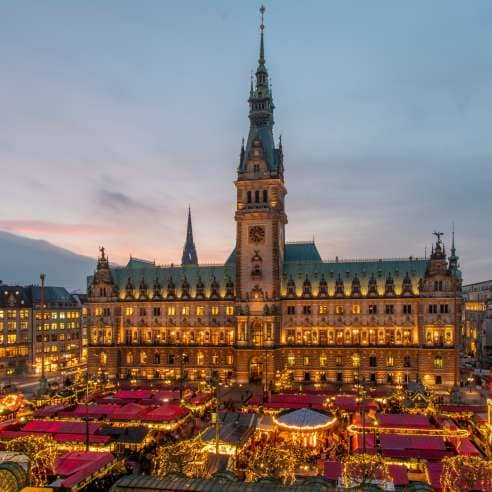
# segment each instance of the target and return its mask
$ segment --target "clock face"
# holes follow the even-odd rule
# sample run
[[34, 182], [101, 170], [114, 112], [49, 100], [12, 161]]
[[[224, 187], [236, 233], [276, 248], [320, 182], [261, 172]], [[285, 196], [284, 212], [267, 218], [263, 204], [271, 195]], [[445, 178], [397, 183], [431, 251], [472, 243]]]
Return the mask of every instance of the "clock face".
[[264, 242], [265, 236], [265, 228], [262, 226], [253, 226], [249, 228], [249, 241], [253, 243], [260, 243]]

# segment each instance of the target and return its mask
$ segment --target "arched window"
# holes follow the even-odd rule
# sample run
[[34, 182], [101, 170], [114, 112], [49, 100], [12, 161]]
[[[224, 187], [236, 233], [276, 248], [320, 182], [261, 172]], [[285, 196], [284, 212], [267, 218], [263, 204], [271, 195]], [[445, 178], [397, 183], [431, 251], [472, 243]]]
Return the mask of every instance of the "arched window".
[[105, 352], [101, 352], [99, 356], [99, 360], [100, 364], [101, 365], [103, 366], [107, 364], [107, 354]]
[[375, 355], [371, 355], [369, 358], [369, 363], [370, 367], [377, 367], [377, 357]]
[[249, 191], [247, 193], [247, 203], [251, 203], [252, 201], [252, 193], [253, 192]]
[[204, 353], [200, 352], [198, 352], [197, 357], [197, 365], [199, 365], [200, 366], [204, 364], [205, 356], [204, 358]]
[[154, 364], [160, 364], [160, 355], [157, 351], [154, 355]]
[[443, 360], [442, 356], [438, 355], [434, 357], [434, 368], [437, 369], [441, 369], [444, 367]]
[[255, 192], [255, 202], [258, 203], [260, 202], [260, 192], [261, 191], [257, 190]]
[[389, 367], [393, 367], [394, 365], [394, 359], [393, 355], [389, 354], [386, 358], [386, 366]]
[[147, 362], [147, 353], [145, 352], [140, 352], [140, 363], [142, 364], [146, 364]]
[[268, 192], [267, 190], [263, 190], [263, 202], [268, 202]]
[[126, 356], [126, 361], [127, 365], [132, 365], [134, 361], [133, 354], [132, 352], [128, 352]]

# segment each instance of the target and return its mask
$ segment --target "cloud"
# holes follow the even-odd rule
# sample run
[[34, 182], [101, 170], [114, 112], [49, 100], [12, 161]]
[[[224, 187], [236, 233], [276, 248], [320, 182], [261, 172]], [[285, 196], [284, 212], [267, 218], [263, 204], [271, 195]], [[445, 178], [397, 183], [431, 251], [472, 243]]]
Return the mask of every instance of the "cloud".
[[137, 212], [156, 213], [157, 209], [137, 200], [122, 192], [109, 190], [105, 188], [100, 188], [97, 192], [97, 198], [99, 205], [113, 212], [128, 212], [132, 211]]
[[25, 234], [41, 234], [56, 235], [60, 234], [72, 236], [100, 235], [101, 233], [116, 232], [116, 228], [112, 226], [76, 223], [74, 224], [60, 223], [37, 220], [0, 220], [0, 230], [16, 233]]

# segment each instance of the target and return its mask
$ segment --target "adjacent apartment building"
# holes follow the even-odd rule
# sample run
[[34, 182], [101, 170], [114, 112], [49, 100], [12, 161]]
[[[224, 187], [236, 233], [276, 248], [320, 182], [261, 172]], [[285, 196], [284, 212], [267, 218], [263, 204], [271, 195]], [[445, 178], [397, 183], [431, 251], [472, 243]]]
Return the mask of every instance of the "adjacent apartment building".
[[464, 308], [463, 315], [462, 334], [461, 339], [463, 352], [475, 359], [478, 367], [488, 369], [492, 364], [492, 280], [463, 285]]
[[11, 286], [0, 283], [0, 377], [24, 374], [40, 374], [43, 361], [45, 373], [54, 372], [77, 366], [84, 362], [82, 355], [81, 330], [82, 305], [79, 299], [71, 294], [64, 288], [47, 286], [44, 290], [44, 307], [41, 303], [41, 286]]
[[273, 139], [274, 105], [265, 58], [264, 29], [262, 24], [258, 65], [249, 95], [249, 136], [241, 147], [235, 184], [235, 244], [227, 261], [218, 265], [200, 265], [193, 238], [190, 216], [181, 265], [162, 266], [148, 261], [131, 258], [126, 267], [112, 267], [102, 247], [95, 274], [88, 280], [87, 318], [89, 371], [120, 379], [172, 380], [183, 377], [194, 381], [211, 377], [242, 383], [262, 381], [265, 386], [282, 373], [287, 373], [294, 381], [343, 384], [361, 380], [371, 384], [398, 384], [407, 381], [420, 381], [431, 387], [447, 391], [459, 382], [459, 326], [461, 318], [461, 277], [454, 243], [448, 257], [440, 232], [435, 232], [436, 240], [429, 258], [407, 258], [323, 261], [315, 242], [290, 243], [286, 241], [287, 210], [285, 205], [284, 154], [281, 140]]

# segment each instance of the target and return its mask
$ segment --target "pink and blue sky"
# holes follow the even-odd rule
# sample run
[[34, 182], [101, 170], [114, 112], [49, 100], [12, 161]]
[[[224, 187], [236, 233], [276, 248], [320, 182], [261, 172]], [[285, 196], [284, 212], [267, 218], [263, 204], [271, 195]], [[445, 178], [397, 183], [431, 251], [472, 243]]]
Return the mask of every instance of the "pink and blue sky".
[[[192, 207], [194, 231], [200, 261], [224, 262], [234, 244], [234, 180], [241, 140], [248, 132], [247, 101], [250, 71], [256, 67], [258, 51], [258, 4], [254, 2], [206, 1], [34, 1], [20, 0], [1, 4], [0, 150], [1, 184], [0, 229], [34, 238], [41, 238], [85, 255], [96, 256], [98, 246], [104, 244], [113, 261], [124, 262], [130, 254], [167, 263], [179, 261], [184, 240], [188, 203]], [[288, 240], [315, 239], [323, 257], [373, 257], [423, 255], [435, 228], [444, 231], [449, 242], [452, 220], [466, 282], [492, 278], [492, 197], [492, 5], [491, 1], [415, 0], [411, 2], [310, 1], [266, 1], [266, 55], [276, 103], [276, 134], [282, 133], [286, 167]]]

